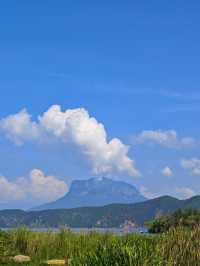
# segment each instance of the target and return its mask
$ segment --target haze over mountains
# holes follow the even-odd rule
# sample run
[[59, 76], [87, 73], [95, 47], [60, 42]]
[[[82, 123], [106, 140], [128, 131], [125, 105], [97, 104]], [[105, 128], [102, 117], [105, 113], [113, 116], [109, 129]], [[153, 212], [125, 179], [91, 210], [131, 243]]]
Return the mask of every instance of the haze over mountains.
[[86, 180], [77, 180], [73, 181], [70, 189], [68, 193], [63, 197], [54, 202], [49, 203], [35, 208], [36, 210], [55, 209], [60, 209], [67, 208], [65, 209], [80, 207], [98, 206], [102, 206], [111, 204], [116, 203], [133, 203], [140, 202], [146, 200], [135, 187], [129, 184], [122, 181], [117, 181], [107, 178], [103, 177], [101, 178], [93, 178]]

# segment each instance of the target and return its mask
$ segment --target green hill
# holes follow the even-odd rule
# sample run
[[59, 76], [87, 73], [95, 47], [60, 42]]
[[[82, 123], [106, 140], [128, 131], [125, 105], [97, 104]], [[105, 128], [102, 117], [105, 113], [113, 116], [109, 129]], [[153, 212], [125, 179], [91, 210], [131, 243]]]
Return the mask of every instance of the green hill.
[[69, 209], [61, 209], [37, 211], [8, 210], [0, 210], [0, 227], [14, 227], [22, 225], [26, 225], [32, 227], [58, 227], [62, 225], [66, 225], [70, 227], [85, 227], [89, 228], [94, 227], [119, 227], [128, 221], [133, 222], [138, 225], [142, 226], [147, 221], [151, 220], [160, 214], [166, 214], [171, 213], [178, 209], [191, 208], [200, 209], [200, 195], [187, 200], [181, 200], [168, 196], [165, 196], [139, 203], [131, 204], [114, 204], [101, 207], [88, 207]]

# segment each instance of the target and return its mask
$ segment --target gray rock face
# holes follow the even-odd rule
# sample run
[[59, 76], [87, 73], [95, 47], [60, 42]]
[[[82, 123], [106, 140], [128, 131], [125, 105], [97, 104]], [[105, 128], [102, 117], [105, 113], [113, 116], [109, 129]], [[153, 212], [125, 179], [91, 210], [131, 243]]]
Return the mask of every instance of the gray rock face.
[[111, 179], [103, 177], [104, 178], [92, 178], [88, 180], [77, 180], [72, 182], [71, 187], [68, 193], [62, 198], [54, 202], [43, 205], [37, 208], [37, 210], [50, 209], [69, 208], [97, 206], [102, 206], [114, 203], [132, 203], [144, 201], [145, 199], [134, 186], [131, 185], [122, 181], [115, 181]]

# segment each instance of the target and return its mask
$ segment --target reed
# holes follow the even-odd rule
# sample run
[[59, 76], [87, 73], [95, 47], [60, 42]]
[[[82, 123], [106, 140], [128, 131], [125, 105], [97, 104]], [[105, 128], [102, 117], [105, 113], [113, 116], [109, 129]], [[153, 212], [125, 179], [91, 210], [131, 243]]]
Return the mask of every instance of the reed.
[[59, 233], [50, 232], [34, 232], [26, 228], [22, 228], [0, 235], [0, 251], [3, 259], [0, 265], [13, 266], [17, 265], [10, 261], [5, 261], [5, 257], [20, 254], [31, 256], [32, 262], [24, 265], [34, 266], [45, 265], [44, 262], [51, 259], [60, 259], [71, 260], [70, 265], [75, 266], [127, 266], [172, 266], [176, 265], [183, 266], [200, 266], [200, 227], [190, 230], [179, 227], [161, 235], [149, 235], [131, 234], [120, 236], [110, 233], [103, 234], [94, 232], [77, 234], [66, 229], [62, 228]]

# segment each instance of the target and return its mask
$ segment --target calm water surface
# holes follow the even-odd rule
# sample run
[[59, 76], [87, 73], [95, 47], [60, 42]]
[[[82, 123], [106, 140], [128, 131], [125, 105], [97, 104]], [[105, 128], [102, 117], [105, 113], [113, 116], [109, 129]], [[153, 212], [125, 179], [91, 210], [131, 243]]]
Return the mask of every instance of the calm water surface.
[[[137, 227], [139, 228], [134, 228], [127, 230], [120, 228], [69, 228], [72, 232], [77, 233], [83, 233], [94, 232], [105, 233], [109, 232], [111, 233], [123, 235], [123, 234], [132, 233], [139, 233], [143, 234], [147, 233], [147, 229], [143, 227]], [[39, 232], [59, 232], [60, 229], [58, 228], [30, 228], [31, 230]], [[2, 230], [7, 231], [15, 229], [16, 228], [1, 228]]]

